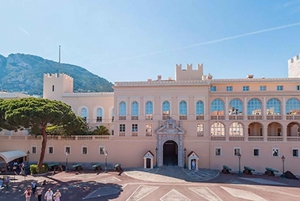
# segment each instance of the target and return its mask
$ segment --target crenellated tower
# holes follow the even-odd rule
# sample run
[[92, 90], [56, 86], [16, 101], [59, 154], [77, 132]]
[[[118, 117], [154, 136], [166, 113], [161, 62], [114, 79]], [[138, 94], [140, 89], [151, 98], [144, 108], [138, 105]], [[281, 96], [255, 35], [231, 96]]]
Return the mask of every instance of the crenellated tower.
[[43, 87], [43, 98], [45, 98], [53, 100], [61, 100], [62, 95], [65, 93], [73, 93], [73, 78], [65, 74], [58, 74], [54, 73], [56, 74], [44, 74]]
[[188, 80], [202, 80], [203, 72], [203, 64], [198, 64], [198, 68], [194, 70], [192, 66], [192, 64], [187, 64], [186, 69], [183, 69], [181, 64], [176, 64], [175, 76], [175, 80], [177, 81]]
[[297, 55], [292, 58], [288, 60], [288, 77], [291, 78], [300, 78], [300, 62], [299, 55]]

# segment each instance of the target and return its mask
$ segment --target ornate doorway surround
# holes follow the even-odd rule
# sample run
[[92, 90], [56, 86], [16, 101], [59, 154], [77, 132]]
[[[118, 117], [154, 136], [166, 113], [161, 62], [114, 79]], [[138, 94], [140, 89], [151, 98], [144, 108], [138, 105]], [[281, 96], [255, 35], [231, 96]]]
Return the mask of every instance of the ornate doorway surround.
[[163, 166], [163, 162], [164, 162], [163, 157], [164, 149], [163, 151], [164, 144], [168, 141], [173, 141], [177, 144], [178, 150], [178, 157], [177, 155], [178, 166], [183, 167], [184, 167], [184, 141], [185, 131], [181, 128], [181, 124], [180, 120], [177, 125], [175, 120], [170, 117], [171, 118], [169, 118], [163, 122], [164, 121], [159, 121], [159, 127], [156, 132], [157, 138], [157, 149], [158, 149], [157, 153], [158, 167]]

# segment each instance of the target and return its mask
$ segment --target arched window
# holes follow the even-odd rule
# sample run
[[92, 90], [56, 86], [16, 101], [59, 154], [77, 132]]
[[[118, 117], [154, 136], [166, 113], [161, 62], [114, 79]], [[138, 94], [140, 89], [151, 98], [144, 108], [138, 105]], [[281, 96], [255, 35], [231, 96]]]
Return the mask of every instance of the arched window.
[[97, 116], [96, 121], [98, 122], [102, 122], [102, 110], [103, 109], [99, 108], [97, 110]]
[[211, 103], [211, 115], [224, 115], [224, 102], [220, 99], [214, 99]]
[[204, 135], [204, 124], [197, 124], [197, 137], [203, 137]]
[[180, 120], [187, 120], [187, 105], [186, 101], [181, 101], [179, 105], [179, 112], [180, 114], [179, 113]]
[[232, 122], [234, 123], [230, 124], [229, 131], [229, 135], [232, 136], [243, 136], [243, 125], [239, 122]]
[[229, 104], [229, 115], [242, 115], [243, 113], [243, 104], [241, 100], [236, 98], [234, 99], [232, 99]]
[[220, 122], [216, 122], [212, 124], [211, 127], [211, 135], [214, 136], [225, 136], [225, 129], [224, 124], [223, 124]]
[[254, 99], [249, 100], [247, 106], [247, 115], [262, 115], [262, 105], [260, 100], [256, 98], [252, 98]]
[[162, 110], [163, 118], [165, 120], [170, 117], [170, 103], [168, 101], [164, 101], [162, 105], [163, 111]]
[[300, 113], [300, 101], [296, 98], [290, 98], [286, 103], [286, 114], [291, 115], [299, 115]]
[[86, 108], [82, 108], [81, 111], [81, 116], [84, 121], [87, 121], [87, 109]]
[[146, 116], [146, 120], [153, 120], [153, 103], [151, 101], [147, 101], [145, 107]]
[[119, 108], [119, 120], [126, 120], [126, 104], [123, 100], [121, 103], [120, 101]]
[[197, 101], [196, 106], [196, 120], [203, 120], [204, 118], [204, 105], [203, 101]]
[[133, 103], [132, 101], [131, 110], [131, 119], [134, 120], [138, 120], [139, 110], [138, 102], [134, 101]]
[[280, 115], [281, 113], [281, 105], [280, 101], [276, 98], [272, 98], [268, 100], [266, 106], [267, 111], [266, 109], [267, 116], [268, 115]]

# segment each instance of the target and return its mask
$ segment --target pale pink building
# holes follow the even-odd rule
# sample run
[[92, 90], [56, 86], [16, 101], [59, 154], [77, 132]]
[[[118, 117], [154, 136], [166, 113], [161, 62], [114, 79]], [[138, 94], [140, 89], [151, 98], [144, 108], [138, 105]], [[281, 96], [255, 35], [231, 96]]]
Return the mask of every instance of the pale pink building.
[[[113, 93], [73, 93], [73, 79], [65, 74], [44, 75], [44, 86], [43, 97], [64, 102], [70, 105], [75, 113], [85, 119], [92, 128], [101, 125], [105, 126], [110, 130], [111, 136], [91, 136], [49, 137], [45, 159], [46, 161], [63, 163], [66, 159], [66, 151], [71, 153], [67, 156], [70, 163], [80, 163], [89, 166], [93, 163], [107, 161], [110, 165], [120, 163], [125, 167], [145, 167], [150, 168], [156, 165], [160, 166], [168, 164], [191, 168], [192, 161], [196, 161], [196, 168], [203, 168], [222, 169], [223, 164], [231, 167], [234, 171], [238, 170], [239, 162], [238, 155], [241, 154], [241, 166], [249, 166], [259, 172], [264, 172], [266, 167], [282, 170], [284, 165], [285, 169], [300, 175], [300, 160], [299, 156], [300, 140], [300, 101], [299, 97], [300, 87], [300, 61], [298, 56], [288, 61], [289, 78], [256, 78], [252, 75], [239, 79], [214, 79], [212, 75], [203, 75], [203, 65], [199, 65], [194, 68], [190, 64], [185, 67], [176, 64], [175, 78], [164, 79], [160, 76], [152, 80], [128, 82], [115, 82]], [[2, 131], [0, 146], [0, 151], [19, 149], [25, 151], [30, 150], [30, 161], [38, 161], [41, 140], [26, 135], [20, 136], [15, 134], [7, 135]], [[283, 165], [282, 156], [286, 159]], [[106, 157], [104, 149], [108, 152]]]

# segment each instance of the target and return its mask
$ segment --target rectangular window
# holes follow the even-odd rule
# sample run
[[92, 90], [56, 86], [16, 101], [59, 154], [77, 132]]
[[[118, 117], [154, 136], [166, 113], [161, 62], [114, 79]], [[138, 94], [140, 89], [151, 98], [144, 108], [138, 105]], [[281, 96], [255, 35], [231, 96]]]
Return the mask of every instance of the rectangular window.
[[87, 147], [82, 147], [82, 154], [87, 154], [88, 152], [88, 151]]
[[132, 124], [132, 132], [138, 132], [138, 124]]
[[102, 116], [97, 116], [97, 120], [95, 121], [99, 122], [102, 122]]
[[300, 90], [300, 85], [297, 85], [296, 88], [296, 90]]
[[53, 147], [49, 147], [49, 148], [48, 152], [49, 150], [49, 154], [53, 154], [54, 152], [54, 148]]
[[210, 91], [216, 91], [216, 86], [210, 86]]
[[233, 89], [233, 87], [231, 86], [227, 86], [226, 89], [226, 91], [232, 91]]
[[222, 151], [221, 148], [215, 148], [215, 156], [221, 156], [222, 155]]
[[70, 147], [65, 147], [65, 153], [70, 154], [71, 152], [71, 151]]
[[204, 128], [203, 124], [197, 124], [197, 137], [203, 137], [204, 135]]
[[260, 91], [266, 91], [266, 86], [260, 86]]
[[243, 91], [249, 91], [249, 86], [243, 86]]
[[121, 132], [125, 132], [125, 124], [120, 124], [120, 128], [119, 131]]
[[34, 147], [36, 146], [32, 147], [32, 151], [31, 152], [32, 154], [36, 154], [36, 147]]
[[234, 148], [234, 156], [237, 156], [241, 154], [241, 149], [239, 148]]
[[146, 136], [152, 136], [152, 124], [146, 124]]
[[280, 86], [277, 86], [277, 91], [282, 91], [283, 90], [283, 86], [282, 85], [278, 85]]
[[102, 155], [104, 155], [104, 150], [105, 148], [104, 147], [100, 147], [100, 151], [99, 149], [100, 152], [98, 152]]
[[299, 149], [293, 149], [292, 151], [293, 157], [299, 157]]
[[253, 156], [259, 156], [260, 153], [258, 152], [261, 151], [257, 148], [254, 148], [253, 151]]
[[279, 157], [279, 149], [277, 148], [273, 148], [272, 151], [272, 156], [275, 157]]

